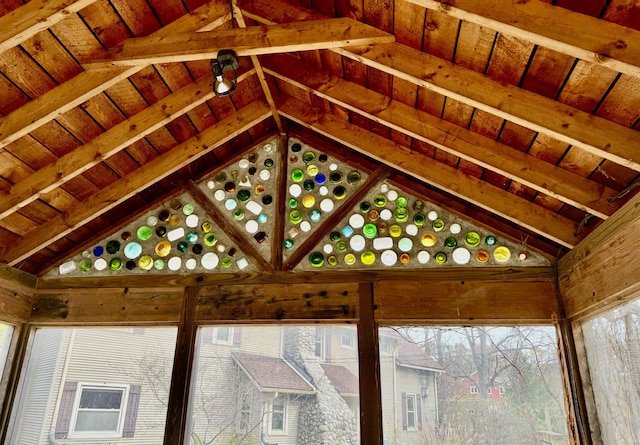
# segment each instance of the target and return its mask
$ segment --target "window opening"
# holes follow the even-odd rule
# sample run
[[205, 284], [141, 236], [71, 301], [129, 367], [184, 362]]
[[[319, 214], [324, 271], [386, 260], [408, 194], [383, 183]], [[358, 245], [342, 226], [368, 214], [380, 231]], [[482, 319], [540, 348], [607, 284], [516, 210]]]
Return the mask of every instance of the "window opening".
[[606, 444], [640, 444], [640, 298], [623, 305], [607, 311], [582, 323], [581, 328], [590, 379], [590, 384], [592, 388], [596, 412], [591, 417], [598, 420], [602, 442]]
[[42, 328], [36, 330], [21, 378], [19, 396], [14, 405], [9, 426], [7, 444], [42, 444], [42, 438], [50, 438], [62, 443], [107, 443], [111, 445], [122, 445], [134, 443], [162, 443], [164, 436], [168, 398], [177, 330], [175, 327], [146, 327], [134, 336], [130, 327]]
[[381, 347], [380, 358], [383, 433], [384, 443], [416, 445], [455, 445], [461, 443], [477, 443], [480, 436], [489, 443], [539, 443], [552, 437], [553, 445], [569, 445], [564, 400], [555, 327], [547, 326], [478, 326], [474, 327], [440, 326], [393, 326], [379, 328], [380, 344], [391, 343], [395, 345], [390, 354], [388, 349]]
[[[359, 380], [357, 338], [353, 329], [353, 348], [340, 348], [343, 334], [351, 330], [343, 325], [242, 325], [241, 330], [241, 345], [230, 348], [217, 346], [211, 342], [197, 341], [188, 413], [188, 445], [224, 443], [229, 444], [291, 443], [360, 445], [359, 426]], [[203, 326], [198, 329], [200, 338], [221, 326]], [[231, 329], [231, 337], [236, 338], [241, 326], [224, 326]], [[331, 344], [336, 346], [332, 353]]]

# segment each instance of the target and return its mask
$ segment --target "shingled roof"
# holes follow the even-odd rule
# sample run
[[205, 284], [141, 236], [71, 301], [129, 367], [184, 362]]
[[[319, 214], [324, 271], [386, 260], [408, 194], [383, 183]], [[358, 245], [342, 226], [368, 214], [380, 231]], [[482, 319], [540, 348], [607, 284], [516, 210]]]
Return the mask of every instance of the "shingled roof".
[[281, 392], [305, 394], [311, 394], [315, 392], [315, 388], [300, 375], [284, 360], [278, 357], [271, 357], [246, 353], [235, 352], [231, 354], [235, 361], [247, 375], [258, 387], [262, 392]]

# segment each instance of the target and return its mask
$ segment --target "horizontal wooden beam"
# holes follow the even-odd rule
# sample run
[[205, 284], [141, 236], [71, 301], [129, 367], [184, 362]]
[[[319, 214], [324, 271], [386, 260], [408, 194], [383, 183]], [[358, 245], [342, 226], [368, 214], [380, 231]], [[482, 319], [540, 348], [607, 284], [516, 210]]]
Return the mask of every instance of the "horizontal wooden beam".
[[240, 110], [233, 115], [223, 120], [157, 158], [151, 161], [105, 189], [101, 190], [87, 199], [19, 239], [6, 250], [5, 259], [10, 265], [14, 265], [36, 252], [46, 247], [91, 220], [99, 216], [140, 191], [161, 179], [168, 176], [212, 150], [222, 145], [270, 116], [270, 109], [265, 103], [257, 101]]
[[[440, 324], [517, 323], [521, 324], [552, 323], [558, 317], [553, 274], [521, 279], [511, 274], [509, 278], [500, 280], [485, 274], [487, 279], [458, 268], [463, 278], [457, 279], [451, 274], [427, 276], [423, 281], [416, 272], [411, 279], [384, 281], [378, 276], [376, 281], [370, 282], [351, 273], [351, 281], [314, 280], [319, 274], [309, 273], [295, 274], [301, 278], [306, 276], [306, 282], [281, 283], [204, 285], [196, 288], [197, 297], [194, 321], [198, 323], [238, 321], [248, 323], [318, 321], [356, 322], [359, 317], [360, 283], [373, 283], [375, 318], [378, 323], [399, 324], [432, 322]], [[40, 289], [34, 297], [33, 310], [29, 322], [38, 325], [90, 324], [154, 324], [178, 321], [183, 297], [183, 287], [170, 287], [55, 289]], [[294, 273], [275, 273], [292, 277]], [[417, 294], [416, 289], [425, 289]]]
[[474, 0], [439, 1], [435, 0], [408, 0], [409, 2], [426, 8], [444, 12], [448, 15], [486, 27], [577, 58], [602, 65], [625, 74], [640, 78], [640, 31], [629, 28], [610, 22], [583, 14], [578, 13], [541, 1], [531, 1], [493, 0], [489, 2], [481, 2]]
[[185, 291], [181, 288], [151, 288], [139, 289], [117, 288], [101, 288], [88, 290], [67, 290], [38, 292], [34, 297], [33, 306], [29, 322], [33, 324], [55, 325], [70, 324], [74, 325], [91, 324], [113, 324], [130, 323], [152, 325], [162, 323], [175, 323], [179, 322]]
[[459, 324], [466, 325], [471, 322], [476, 323], [494, 324], [509, 323], [525, 324], [552, 323], [559, 318], [554, 279], [529, 282], [525, 286], [519, 281], [486, 282], [468, 282], [464, 280], [457, 280], [437, 282], [382, 282], [374, 283], [374, 297], [375, 317], [378, 322], [397, 324], [427, 323], [444, 324]]
[[547, 210], [540, 206], [474, 177], [468, 176], [453, 168], [361, 128], [327, 113], [321, 113], [311, 109], [306, 103], [282, 95], [278, 105], [279, 112], [288, 118], [308, 127], [353, 149], [398, 170], [413, 176], [418, 180], [428, 183], [529, 229], [551, 240], [570, 248], [580, 241], [574, 234], [577, 230], [577, 224], [567, 218]]
[[502, 175], [599, 217], [605, 219], [620, 207], [616, 204], [609, 204], [607, 200], [615, 195], [616, 191], [532, 156], [422, 111], [352, 82], [345, 81], [326, 72], [320, 71], [300, 60], [288, 55], [268, 55], [261, 59], [267, 72], [284, 81], [304, 89], [332, 102], [405, 134]]
[[31, 309], [31, 300], [35, 290], [37, 279], [35, 276], [0, 263], [0, 322], [18, 323], [19, 324], [27, 322]]
[[238, 56], [245, 56], [330, 48], [353, 45], [366, 45], [376, 43], [387, 43], [395, 41], [395, 36], [349, 18], [338, 18], [276, 25], [265, 25], [197, 33], [187, 33], [158, 37], [153, 36], [127, 40], [122, 45], [109, 51], [106, 56], [98, 58], [84, 66], [91, 68], [103, 68], [113, 66], [166, 63], [216, 59], [219, 50], [229, 48], [234, 50]]
[[187, 274], [140, 275], [117, 277], [75, 277], [39, 278], [37, 290], [74, 289], [99, 288], [103, 287], [114, 288], [176, 287], [209, 286], [236, 284], [252, 285], [257, 284], [318, 284], [390, 281], [410, 282], [415, 281], [450, 281], [461, 280], [466, 282], [479, 281], [483, 282], [507, 280], [525, 282], [555, 279], [554, 267], [479, 267], [473, 268], [443, 267], [441, 268], [419, 269], [360, 270], [356, 271], [316, 272], [304, 272], [282, 271], [264, 273], [237, 273]]
[[[454, 99], [556, 139], [581, 148], [595, 155], [640, 172], [640, 152], [636, 149], [640, 144], [640, 132], [631, 129], [518, 87], [501, 83], [483, 74], [398, 43], [392, 43], [358, 47], [332, 48], [334, 52], [417, 85]], [[294, 20], [316, 20], [322, 16], [307, 9], [289, 4], [282, 0], [248, 0], [242, 3], [244, 14], [264, 23], [283, 22]]]
[[359, 293], [357, 283], [322, 284], [318, 283], [308, 284], [239, 285], [225, 285], [199, 288], [195, 318], [197, 322], [211, 321], [225, 321], [244, 320], [253, 322], [278, 321], [292, 322], [296, 321], [313, 320], [356, 321], [358, 317]]
[[68, 15], [76, 12], [95, 2], [97, 0], [33, 0], [1, 17], [0, 18], [0, 53], [1, 53], [11, 48], [30, 38], [39, 32], [45, 30], [68, 17]]
[[640, 290], [640, 263], [637, 259], [638, 238], [640, 240], [640, 193], [635, 196], [612, 217], [597, 228], [574, 249], [558, 261], [558, 279], [560, 292], [567, 318], [575, 319], [591, 315], [625, 301], [638, 297]]
[[[29, 102], [5, 116], [0, 118], [0, 148], [5, 146], [43, 125], [121, 81], [142, 70], [145, 66], [120, 67], [103, 70], [93, 70], [79, 74]], [[155, 32], [152, 36], [163, 36], [178, 32], [209, 29], [211, 25], [220, 26], [219, 19], [229, 17], [228, 5], [221, 5], [215, 2], [210, 2]], [[41, 1], [32, 1], [24, 7], [37, 3]]]

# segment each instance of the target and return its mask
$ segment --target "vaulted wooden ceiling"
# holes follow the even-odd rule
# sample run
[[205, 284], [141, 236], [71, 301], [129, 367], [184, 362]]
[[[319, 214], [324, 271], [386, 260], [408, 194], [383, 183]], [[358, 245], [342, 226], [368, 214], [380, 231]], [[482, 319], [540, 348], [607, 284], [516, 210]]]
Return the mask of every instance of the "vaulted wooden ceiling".
[[[0, 261], [38, 275], [130, 221], [133, 217], [181, 192], [185, 181], [198, 180], [264, 139], [286, 133], [371, 170], [380, 163], [392, 167], [391, 180], [420, 196], [552, 258], [561, 257], [634, 194], [640, 164], [640, 7], [635, 0], [482, 1], [378, 0], [241, 0], [237, 2], [196, 0], [3, 0], [0, 5]], [[240, 59], [237, 90], [227, 98], [213, 96], [210, 60], [226, 47], [236, 51]]]

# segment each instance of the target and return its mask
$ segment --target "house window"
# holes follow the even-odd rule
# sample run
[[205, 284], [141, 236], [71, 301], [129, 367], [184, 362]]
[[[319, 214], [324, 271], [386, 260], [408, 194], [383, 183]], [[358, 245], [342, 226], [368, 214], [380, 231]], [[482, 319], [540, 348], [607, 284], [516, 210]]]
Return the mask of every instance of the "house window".
[[286, 434], [287, 408], [286, 402], [282, 399], [275, 399], [271, 404], [271, 413], [269, 425], [269, 432], [277, 434]]
[[479, 392], [478, 387], [474, 385], [470, 386], [470, 393], [473, 394], [478, 394]]
[[391, 355], [392, 353], [392, 344], [391, 340], [385, 337], [380, 337], [379, 344], [379, 349], [381, 354], [387, 355]]
[[406, 410], [407, 430], [416, 430], [416, 394], [407, 394], [406, 399]]
[[322, 328], [316, 328], [315, 331], [315, 342], [314, 353], [316, 357], [324, 358], [324, 329]]
[[488, 387], [487, 390], [487, 394], [490, 395], [492, 394], [492, 387]]
[[344, 348], [349, 349], [353, 349], [355, 345], [354, 332], [346, 330], [344, 330], [341, 334], [341, 347]]
[[499, 393], [500, 395], [504, 395], [505, 393], [505, 388], [503, 386], [499, 386]]
[[225, 345], [232, 345], [233, 341], [233, 328], [228, 326], [219, 326], [215, 327], [209, 327], [203, 328], [203, 342], [205, 343]]
[[129, 387], [123, 386], [110, 386], [79, 384], [74, 407], [74, 412], [70, 437], [118, 437], [122, 435], [125, 406]]

